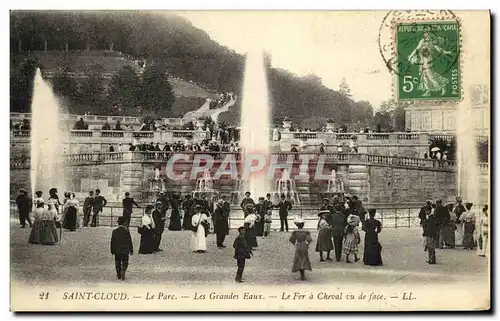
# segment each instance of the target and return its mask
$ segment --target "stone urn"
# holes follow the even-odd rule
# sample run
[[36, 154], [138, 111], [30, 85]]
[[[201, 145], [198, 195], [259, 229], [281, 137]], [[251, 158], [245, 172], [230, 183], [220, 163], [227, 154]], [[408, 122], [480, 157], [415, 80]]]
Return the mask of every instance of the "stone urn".
[[326, 124], [326, 129], [327, 131], [331, 131], [334, 132], [335, 130], [335, 124], [332, 120], [328, 120]]
[[292, 121], [290, 119], [286, 118], [283, 121], [283, 127], [285, 131], [290, 131], [291, 125], [292, 125]]
[[198, 131], [203, 131], [204, 122], [205, 121], [201, 119], [197, 119], [196, 122], [196, 126]]

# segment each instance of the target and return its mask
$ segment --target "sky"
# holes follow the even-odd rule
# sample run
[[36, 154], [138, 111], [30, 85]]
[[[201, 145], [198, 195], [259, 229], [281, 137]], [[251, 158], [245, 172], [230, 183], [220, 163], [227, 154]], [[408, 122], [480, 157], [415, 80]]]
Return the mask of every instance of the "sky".
[[382, 11], [335, 12], [319, 11], [214, 11], [210, 12], [192, 11], [185, 11], [177, 13], [190, 20], [194, 26], [207, 32], [213, 40], [242, 54], [258, 47], [271, 53], [273, 66], [288, 70], [300, 76], [314, 74], [322, 78], [325, 86], [337, 90], [342, 79], [345, 78], [350, 88], [354, 100], [368, 100], [376, 110], [381, 102], [391, 98], [392, 78], [381, 57], [378, 45], [378, 37], [379, 29], [385, 15]]

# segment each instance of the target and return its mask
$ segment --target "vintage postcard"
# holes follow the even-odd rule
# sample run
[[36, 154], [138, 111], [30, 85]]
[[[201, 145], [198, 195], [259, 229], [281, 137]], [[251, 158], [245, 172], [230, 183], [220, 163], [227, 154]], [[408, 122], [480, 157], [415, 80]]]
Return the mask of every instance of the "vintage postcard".
[[489, 214], [490, 190], [490, 11], [361, 11], [14, 11], [10, 12], [10, 242], [11, 311], [483, 311], [491, 309]]

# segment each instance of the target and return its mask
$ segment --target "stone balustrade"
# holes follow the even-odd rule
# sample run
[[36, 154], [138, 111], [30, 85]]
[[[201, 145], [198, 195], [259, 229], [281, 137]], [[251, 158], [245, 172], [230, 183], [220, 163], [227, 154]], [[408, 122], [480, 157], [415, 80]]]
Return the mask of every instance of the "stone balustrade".
[[[434, 139], [438, 138], [448, 141], [456, 137], [452, 135], [398, 132], [390, 133], [344, 133], [322, 132], [287, 132], [283, 131], [281, 134], [281, 142], [288, 142], [292, 144], [299, 144], [302, 142], [312, 145], [318, 145], [322, 143], [326, 145], [346, 145], [353, 139], [358, 146], [407, 144], [410, 145], [428, 145], [430, 139]], [[98, 138], [114, 138], [113, 143], [122, 143], [127, 144], [133, 141], [133, 139], [144, 139], [160, 143], [171, 142], [187, 139], [196, 141], [200, 141], [206, 138], [206, 134], [204, 131], [192, 130], [175, 130], [151, 131], [129, 131], [90, 129], [88, 130], [69, 130], [70, 137], [81, 137], [88, 138], [88, 143], [99, 143]], [[11, 130], [11, 141], [22, 141], [30, 138], [30, 131], [24, 130]], [[476, 136], [475, 139], [482, 142], [488, 141], [488, 136]], [[103, 141], [100, 143], [107, 143], [107, 141]], [[93, 141], [94, 137], [98, 140]]]
[[[143, 152], [125, 152], [67, 154], [63, 155], [63, 162], [68, 166], [92, 165], [94, 164], [136, 162], [166, 162], [175, 154], [181, 154], [185, 157], [177, 160], [180, 162], [192, 162], [197, 154], [212, 157], [215, 161], [224, 159], [227, 155], [232, 155], [237, 162], [241, 162], [243, 158], [241, 153], [219, 152], [183, 152], [181, 153], [175, 152], [153, 151]], [[404, 157], [365, 154], [329, 153], [322, 154], [316, 153], [301, 153], [302, 157], [307, 156], [312, 164], [322, 159], [325, 163], [371, 165], [388, 166], [423, 169], [443, 171], [455, 171], [457, 166], [454, 161]], [[10, 158], [10, 163], [11, 169], [16, 169], [29, 168], [30, 164], [29, 157]], [[290, 153], [272, 153], [271, 157], [275, 157], [278, 162], [284, 162], [292, 158], [299, 162], [298, 154]], [[489, 168], [489, 164], [485, 163], [479, 163], [478, 168], [481, 174], [488, 174]]]

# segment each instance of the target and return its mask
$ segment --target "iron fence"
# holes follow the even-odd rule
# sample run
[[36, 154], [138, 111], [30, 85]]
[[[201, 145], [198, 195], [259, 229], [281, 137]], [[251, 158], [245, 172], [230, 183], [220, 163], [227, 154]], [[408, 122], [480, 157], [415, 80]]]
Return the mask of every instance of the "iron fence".
[[[405, 228], [418, 227], [420, 221], [418, 217], [419, 208], [377, 208], [376, 218], [381, 221], [384, 228]], [[295, 207], [290, 212], [288, 218], [289, 224], [297, 217], [303, 218], [306, 222], [306, 228], [315, 228], [317, 220], [318, 207]], [[98, 226], [116, 227], [118, 217], [122, 216], [123, 209], [121, 207], [107, 206], [103, 210], [99, 215], [97, 221]], [[241, 209], [232, 207], [230, 215], [230, 227], [235, 228], [243, 224], [243, 213]], [[139, 208], [135, 208], [132, 214], [130, 226], [139, 226], [141, 217], [144, 213], [144, 207]], [[11, 206], [11, 219], [17, 218], [18, 212], [16, 206]], [[273, 225], [279, 224], [278, 214], [277, 210], [273, 210]], [[83, 219], [83, 213], [79, 212], [78, 217], [80, 223], [82, 223]], [[29, 216], [33, 217], [32, 212]]]

